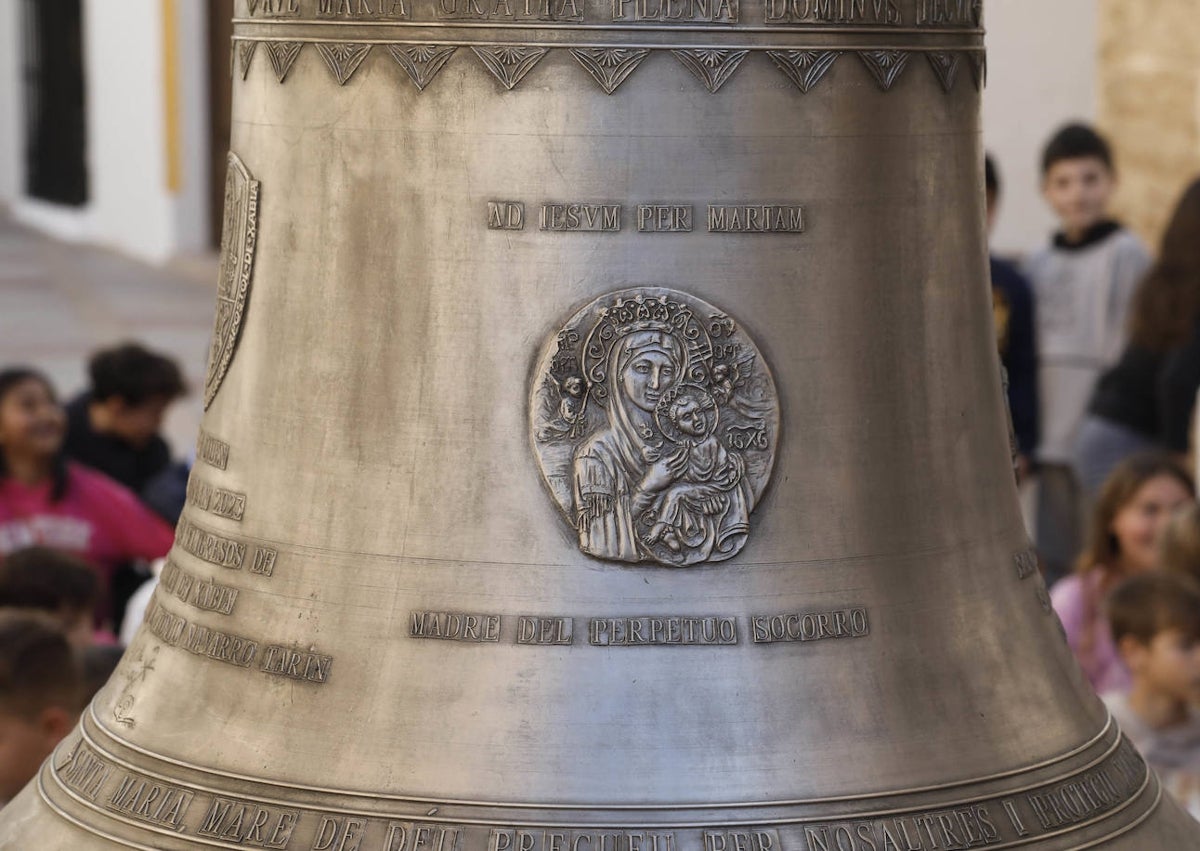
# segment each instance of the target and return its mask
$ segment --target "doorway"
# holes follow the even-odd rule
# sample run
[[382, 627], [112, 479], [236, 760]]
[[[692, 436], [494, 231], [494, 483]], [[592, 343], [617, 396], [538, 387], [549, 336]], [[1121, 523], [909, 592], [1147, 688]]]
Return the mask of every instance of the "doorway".
[[234, 12], [234, 0], [210, 0], [207, 4], [209, 18], [208, 23], [209, 78], [210, 152], [210, 238], [213, 248], [219, 247], [222, 229], [227, 155], [230, 145], [231, 129], [232, 82], [230, 68], [232, 53], [232, 20]]
[[21, 7], [22, 33], [22, 73], [25, 125], [25, 191], [30, 197], [58, 204], [80, 206], [88, 202], [88, 175], [86, 163], [86, 123], [81, 0], [24, 0]]

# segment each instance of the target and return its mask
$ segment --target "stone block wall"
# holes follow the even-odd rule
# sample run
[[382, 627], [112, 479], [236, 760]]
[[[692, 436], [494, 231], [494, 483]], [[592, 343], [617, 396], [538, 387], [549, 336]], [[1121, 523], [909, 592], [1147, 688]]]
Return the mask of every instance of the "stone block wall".
[[1120, 181], [1114, 212], [1157, 250], [1160, 234], [1180, 193], [1193, 178], [1200, 176], [1200, 0], [1099, 0], [1098, 45], [1098, 123], [1114, 145]]

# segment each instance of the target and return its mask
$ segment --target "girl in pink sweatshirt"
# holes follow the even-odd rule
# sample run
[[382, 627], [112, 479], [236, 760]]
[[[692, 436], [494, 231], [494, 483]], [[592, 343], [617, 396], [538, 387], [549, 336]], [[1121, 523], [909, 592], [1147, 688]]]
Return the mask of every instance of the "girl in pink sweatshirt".
[[[98, 571], [105, 592], [117, 564], [136, 559], [153, 560], [166, 554], [174, 541], [171, 528], [142, 504], [133, 493], [98, 472], [66, 460], [62, 454], [66, 420], [49, 381], [39, 373], [26, 367], [0, 371], [0, 558], [23, 547], [38, 545], [60, 550], [82, 557]], [[100, 621], [108, 616], [108, 603], [103, 601], [97, 614]]]

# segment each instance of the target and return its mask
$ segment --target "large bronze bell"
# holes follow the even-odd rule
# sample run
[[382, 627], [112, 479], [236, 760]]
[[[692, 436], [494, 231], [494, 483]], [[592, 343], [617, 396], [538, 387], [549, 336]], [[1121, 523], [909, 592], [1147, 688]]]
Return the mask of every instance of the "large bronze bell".
[[986, 287], [979, 104], [984, 68], [980, 3], [963, 0], [239, 0], [235, 26], [233, 134], [215, 336], [190, 501], [146, 622], [117, 673], [30, 787], [2, 813], [0, 847], [15, 849], [288, 849], [292, 851], [926, 851], [977, 848], [1198, 849], [1200, 835], [1110, 721], [1065, 649], [1017, 511]]

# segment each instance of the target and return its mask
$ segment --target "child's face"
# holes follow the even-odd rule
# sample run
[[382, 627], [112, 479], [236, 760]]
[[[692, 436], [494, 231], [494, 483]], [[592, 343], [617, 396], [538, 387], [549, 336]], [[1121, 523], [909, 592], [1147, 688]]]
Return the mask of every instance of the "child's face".
[[105, 403], [110, 406], [110, 420], [112, 432], [123, 441], [135, 447], [144, 447], [158, 434], [161, 429], [165, 414], [171, 400], [160, 397], [149, 399], [137, 405], [130, 405], [117, 396]]
[[1160, 475], [1147, 480], [1113, 518], [1111, 530], [1116, 538], [1122, 567], [1126, 573], [1133, 574], [1156, 568], [1159, 563], [1159, 544], [1163, 530], [1176, 511], [1191, 501], [1191, 496], [1181, 483], [1171, 475]]
[[1043, 177], [1043, 196], [1059, 218], [1064, 230], [1071, 236], [1078, 236], [1105, 218], [1115, 183], [1113, 174], [1099, 157], [1081, 157], [1060, 160], [1052, 164]]
[[15, 384], [0, 400], [0, 448], [7, 453], [17, 453], [23, 456], [51, 457], [60, 451], [65, 433], [65, 414], [46, 385], [38, 379], [30, 378]]
[[1127, 655], [1127, 660], [1135, 677], [1160, 694], [1180, 702], [1191, 702], [1200, 692], [1200, 641], [1178, 629], [1172, 628], [1156, 633], [1149, 643], [1136, 645], [1132, 653]]
[[693, 399], [687, 399], [676, 407], [674, 420], [679, 430], [693, 437], [702, 437], [706, 435], [708, 430], [708, 416], [706, 411], [700, 403]]

